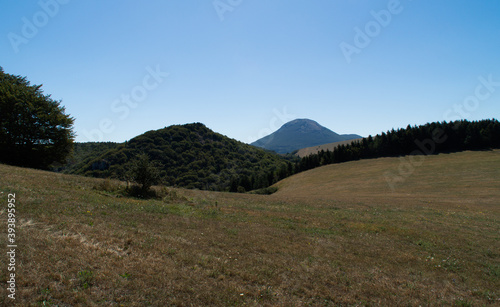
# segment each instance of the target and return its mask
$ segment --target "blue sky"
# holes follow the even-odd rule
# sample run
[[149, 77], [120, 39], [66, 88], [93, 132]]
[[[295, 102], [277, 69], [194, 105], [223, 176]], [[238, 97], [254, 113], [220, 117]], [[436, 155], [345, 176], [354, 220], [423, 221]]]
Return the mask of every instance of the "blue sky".
[[472, 120], [500, 117], [500, 1], [422, 0], [316, 0], [251, 0], [120, 1], [72, 0], [13, 1], [0, 0], [0, 64], [7, 73], [25, 76], [34, 84], [43, 84], [42, 89], [65, 106], [67, 112], [76, 118], [77, 141], [125, 141], [146, 131], [176, 124], [202, 122], [215, 131], [244, 142], [251, 142], [277, 129], [287, 121], [297, 118], [309, 118], [338, 133], [355, 133], [365, 136], [409, 125], [462, 118]]

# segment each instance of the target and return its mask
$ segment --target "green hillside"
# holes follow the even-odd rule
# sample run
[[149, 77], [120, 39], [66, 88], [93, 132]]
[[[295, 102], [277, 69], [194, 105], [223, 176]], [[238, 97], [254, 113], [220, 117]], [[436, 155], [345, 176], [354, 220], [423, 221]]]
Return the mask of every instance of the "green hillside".
[[[142, 199], [123, 197], [112, 189], [126, 186], [122, 182], [0, 165], [0, 198], [6, 207], [0, 210], [2, 221], [7, 221], [7, 199], [16, 199], [16, 305], [24, 306], [497, 306], [500, 298], [500, 181], [500, 150], [429, 155], [416, 167], [392, 190], [384, 179], [387, 172], [398, 174], [404, 162], [401, 158], [370, 159], [326, 166], [298, 174], [278, 183], [280, 190], [269, 196], [154, 187], [163, 199]], [[0, 278], [5, 281], [0, 289], [0, 305], [8, 305], [7, 272], [9, 257], [0, 257]], [[7, 238], [8, 227], [0, 227], [0, 237]]]
[[[230, 191], [247, 191], [266, 187], [282, 178], [288, 176], [291, 165], [284, 159], [277, 155], [232, 139], [212, 131], [202, 124], [195, 123], [184, 125], [176, 125], [153, 131], [149, 131], [122, 144], [105, 144], [95, 145], [90, 157], [80, 154], [80, 161], [71, 165], [67, 172], [81, 175], [105, 178], [114, 178], [125, 179], [133, 159], [141, 153], [147, 154], [151, 160], [159, 162], [162, 166], [161, 173], [162, 183], [171, 186], [209, 190]], [[93, 145], [77, 145], [77, 153], [84, 151]]]

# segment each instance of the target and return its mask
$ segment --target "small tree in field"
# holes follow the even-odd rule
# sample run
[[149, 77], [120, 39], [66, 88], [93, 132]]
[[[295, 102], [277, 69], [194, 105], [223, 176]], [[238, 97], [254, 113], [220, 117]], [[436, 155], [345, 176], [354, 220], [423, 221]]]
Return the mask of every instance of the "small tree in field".
[[72, 151], [74, 135], [73, 128], [74, 119], [65, 113], [65, 108], [60, 106], [60, 102], [51, 99], [49, 95], [44, 95], [40, 85], [33, 85], [24, 77], [6, 74], [0, 66], [0, 162], [22, 166], [45, 169], [56, 163], [65, 164], [67, 155]]
[[135, 159], [137, 160], [132, 161], [132, 165], [129, 171], [128, 176], [131, 180], [140, 186], [140, 192], [141, 196], [147, 196], [148, 192], [152, 185], [157, 184], [160, 180], [160, 164], [150, 160], [147, 154], [141, 154]]

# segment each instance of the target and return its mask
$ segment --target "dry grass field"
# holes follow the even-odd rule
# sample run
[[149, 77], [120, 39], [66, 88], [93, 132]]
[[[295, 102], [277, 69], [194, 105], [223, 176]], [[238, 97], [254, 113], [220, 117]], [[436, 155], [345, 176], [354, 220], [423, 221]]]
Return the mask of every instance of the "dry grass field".
[[[22, 306], [367, 306], [500, 306], [500, 154], [499, 150], [427, 156], [411, 167], [399, 158], [386, 158], [331, 165], [299, 174], [278, 183], [279, 191], [271, 196], [206, 192], [156, 187], [163, 199], [149, 201], [121, 196], [122, 183], [0, 165], [0, 244], [5, 252], [7, 248], [7, 193], [15, 193], [17, 209], [16, 304]], [[12, 300], [7, 297], [7, 254], [3, 251], [0, 260], [0, 305], [12, 305]], [[384, 174], [388, 171], [405, 176], [391, 189], [387, 183]]]

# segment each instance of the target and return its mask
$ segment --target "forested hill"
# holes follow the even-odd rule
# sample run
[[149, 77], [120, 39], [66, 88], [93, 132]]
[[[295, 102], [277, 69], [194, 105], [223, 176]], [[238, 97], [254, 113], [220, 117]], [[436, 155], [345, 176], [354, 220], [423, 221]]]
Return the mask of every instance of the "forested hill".
[[[214, 132], [201, 123], [176, 125], [145, 133], [121, 144], [94, 144], [98, 156], [90, 159], [81, 154], [78, 160], [66, 170], [71, 173], [104, 178], [108, 177], [125, 179], [128, 170], [135, 157], [141, 153], [147, 154], [151, 160], [161, 163], [161, 171], [162, 183], [166, 185], [209, 190], [230, 191], [246, 191], [266, 187], [289, 175], [292, 171], [290, 163], [280, 156], [235, 140]], [[80, 147], [91, 146], [79, 144]], [[86, 148], [79, 148], [80, 152]]]

